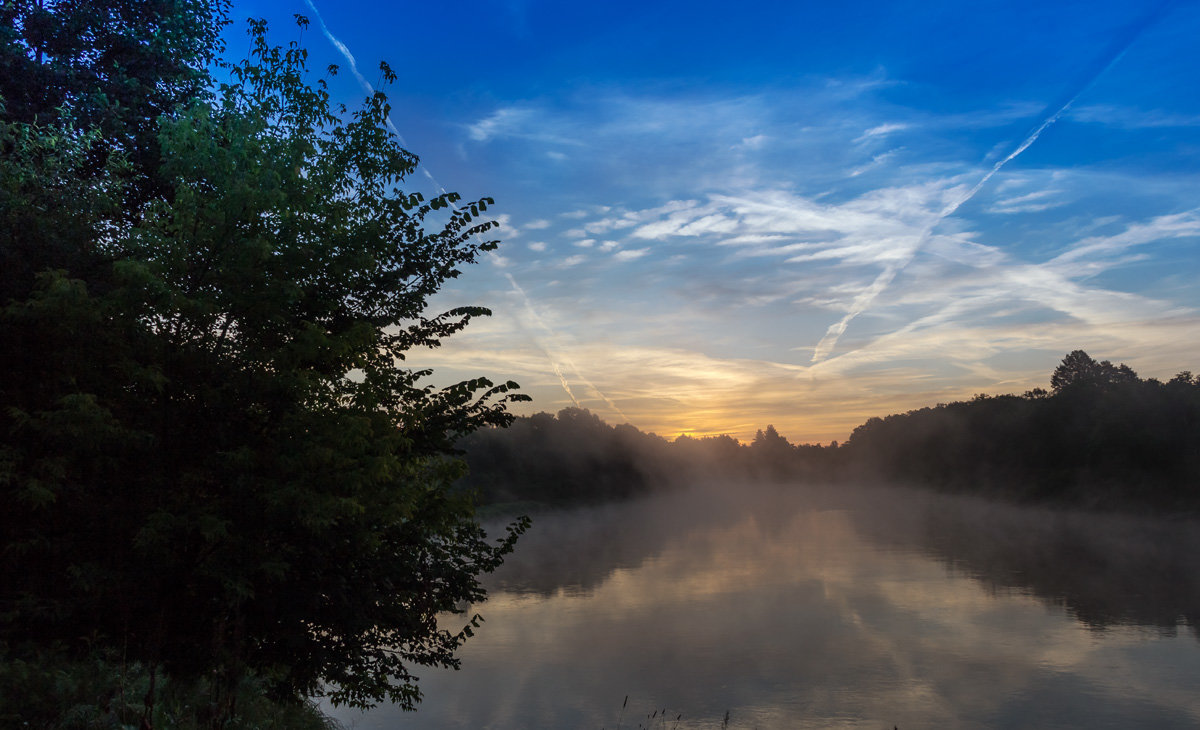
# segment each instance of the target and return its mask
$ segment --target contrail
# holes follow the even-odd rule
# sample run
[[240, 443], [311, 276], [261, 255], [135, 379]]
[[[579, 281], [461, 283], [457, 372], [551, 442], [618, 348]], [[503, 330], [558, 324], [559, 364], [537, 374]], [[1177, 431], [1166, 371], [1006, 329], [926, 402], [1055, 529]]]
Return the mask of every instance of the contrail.
[[[562, 387], [576, 407], [583, 407], [574, 394], [558, 360], [564, 360], [570, 367], [577, 379], [583, 381], [592, 392], [602, 400], [625, 421], [630, 421], [616, 404], [583, 375], [570, 359], [560, 355], [557, 360], [549, 348], [537, 336], [530, 336], [543, 352], [559, 380]], [[366, 93], [373, 95], [375, 91], [373, 86], [358, 69], [357, 61], [347, 45], [339, 39], [329, 30], [313, 0], [305, 0], [307, 6], [311, 9], [324, 36], [339, 52], [346, 59], [355, 78]], [[554, 337], [554, 333], [537, 314], [528, 295], [510, 274], [505, 271], [505, 276], [513, 289], [520, 297], [528, 314], [539, 327]], [[425, 176], [441, 193], [445, 194], [446, 190], [436, 179], [425, 165], [420, 169]], [[389, 116], [385, 120], [387, 127], [396, 137], [402, 146], [408, 145]], [[458, 207], [451, 202], [451, 207], [457, 211]]]
[[[531, 338], [547, 358], [560, 381], [562, 387], [577, 408], [582, 406], [572, 391], [569, 384], [558, 363], [552, 355], [549, 348], [536, 335], [530, 334]], [[545, 330], [550, 331], [533, 308], [532, 303], [528, 296], [509, 273], [505, 272], [504, 274], [515, 292], [521, 297], [523, 305], [530, 318]]]
[[871, 285], [856, 297], [846, 315], [828, 328], [826, 333], [814, 350], [811, 362], [815, 364], [824, 360], [834, 348], [852, 320], [867, 310], [874, 301], [892, 282], [899, 273], [914, 259], [916, 254], [924, 245], [938, 224], [975, 196], [988, 181], [1006, 164], [1017, 157], [1036, 141], [1042, 132], [1058, 120], [1083, 91], [1082, 90], [1047, 118], [1012, 152], [993, 166], [971, 189], [944, 208], [931, 223], [923, 229], [916, 244], [900, 262], [887, 265]]
[[1065, 102], [1055, 102], [1050, 108], [1053, 112], [1044, 117], [1040, 124], [1010, 153], [998, 162], [968, 191], [945, 207], [930, 224], [923, 229], [917, 242], [901, 262], [888, 265], [876, 278], [869, 287], [857, 296], [845, 316], [829, 328], [814, 350], [811, 362], [815, 364], [827, 358], [852, 320], [867, 310], [878, 296], [912, 260], [928, 239], [938, 224], [975, 196], [987, 182], [1007, 164], [1024, 152], [1084, 94], [1110, 69], [1119, 61], [1142, 33], [1154, 22], [1163, 16], [1173, 3], [1169, 0], [1159, 4], [1131, 25], [1111, 43], [1099, 57], [1097, 62], [1087, 68], [1081, 80], [1070, 86], [1073, 91]]
[[[341, 54], [347, 61], [353, 74], [360, 85], [368, 94], [373, 96], [375, 92], [373, 85], [369, 82], [359, 70], [356, 59], [348, 47], [341, 40], [334, 36], [325, 23], [319, 10], [311, 0], [305, 0], [306, 4], [312, 11], [324, 36]], [[402, 146], [407, 147], [407, 143], [389, 117], [384, 120], [388, 128], [397, 138]], [[430, 174], [426, 170], [426, 175]]]
[[613, 411], [627, 424], [631, 421], [618, 406], [583, 374], [569, 357], [563, 356], [565, 361], [570, 367], [576, 378], [581, 381]]
[[[576, 378], [581, 381], [597, 396], [602, 400], [622, 419], [626, 422], [630, 420], [614, 402], [610, 399], [587, 378], [580, 371], [570, 358], [560, 353], [556, 356], [542, 339], [530, 333], [531, 338], [543, 352], [561, 381], [563, 387], [577, 407], [582, 407], [572, 392], [564, 375], [558, 361], [562, 360], [569, 366]], [[513, 290], [521, 297], [524, 308], [530, 320], [552, 338], [556, 337], [556, 333], [547, 325], [537, 313], [533, 306], [532, 301], [525, 291], [510, 273], [503, 272]]]

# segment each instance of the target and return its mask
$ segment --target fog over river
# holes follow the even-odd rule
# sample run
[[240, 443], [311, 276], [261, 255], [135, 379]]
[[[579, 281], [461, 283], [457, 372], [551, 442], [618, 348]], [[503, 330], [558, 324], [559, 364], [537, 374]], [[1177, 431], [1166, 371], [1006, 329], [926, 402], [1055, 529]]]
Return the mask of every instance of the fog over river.
[[1021, 507], [903, 490], [721, 485], [667, 493], [637, 501], [569, 511], [540, 513], [503, 568], [487, 580], [491, 599], [475, 608], [486, 620], [462, 652], [462, 671], [418, 670], [425, 699], [415, 714], [384, 706], [371, 711], [331, 710], [345, 726], [356, 728], [720, 728], [727, 714], [731, 728], [1052, 728], [1200, 727], [1200, 524], [1191, 520], [1103, 515]]

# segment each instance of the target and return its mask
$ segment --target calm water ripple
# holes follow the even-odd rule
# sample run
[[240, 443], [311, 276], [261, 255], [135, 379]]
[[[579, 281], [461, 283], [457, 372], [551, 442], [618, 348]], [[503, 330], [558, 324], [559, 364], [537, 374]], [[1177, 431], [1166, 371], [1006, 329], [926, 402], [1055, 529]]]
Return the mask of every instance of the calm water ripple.
[[1192, 521], [1110, 516], [1026, 508], [898, 490], [728, 486], [701, 488], [591, 509], [540, 514], [506, 566], [489, 581], [492, 599], [476, 608], [487, 621], [463, 650], [462, 671], [419, 671], [425, 700], [415, 714], [383, 706], [369, 712], [331, 711], [348, 728], [720, 728], [728, 711], [730, 728], [1200, 728], [1200, 569], [1200, 527]]

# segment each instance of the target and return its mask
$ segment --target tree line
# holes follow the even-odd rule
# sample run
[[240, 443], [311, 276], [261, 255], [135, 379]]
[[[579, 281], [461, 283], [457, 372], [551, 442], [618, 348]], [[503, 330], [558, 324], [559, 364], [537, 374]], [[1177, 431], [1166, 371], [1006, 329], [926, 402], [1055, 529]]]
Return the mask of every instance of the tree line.
[[829, 474], [828, 447], [791, 444], [771, 426], [759, 431], [754, 441], [746, 445], [727, 435], [696, 437], [682, 435], [671, 441], [628, 424], [610, 425], [586, 409], [571, 406], [555, 414], [543, 413], [518, 418], [506, 429], [480, 429], [458, 443], [469, 469], [457, 488], [475, 495], [485, 504], [532, 501], [547, 504], [587, 503], [634, 497], [665, 486], [678, 486], [700, 479], [789, 479]]
[[1095, 360], [1080, 349], [1068, 354], [1050, 376], [1050, 389], [1036, 388], [1020, 395], [984, 396], [867, 420], [841, 445], [792, 444], [769, 425], [746, 444], [727, 436], [696, 438], [684, 435], [670, 441], [627, 425], [611, 426], [592, 413], [578, 408], [520, 418], [508, 430], [484, 429], [459, 442], [471, 471], [458, 485], [490, 502], [529, 500], [557, 504], [628, 497], [663, 486], [703, 479], [745, 479], [849, 482], [879, 480], [951, 491], [989, 494], [1022, 500], [1157, 509], [1194, 509], [1200, 501], [1200, 379], [1185, 371], [1166, 381], [1141, 378], [1127, 365]]
[[1156, 378], [1142, 379], [1127, 365], [1095, 360], [1079, 349], [1068, 354], [1051, 375], [1051, 390], [1036, 388], [1021, 395], [977, 396], [972, 399], [870, 420], [854, 430], [847, 442], [843, 473], [850, 476], [881, 475], [891, 479], [955, 491], [985, 492], [1032, 500], [1044, 500], [1085, 505], [1123, 505], [1164, 509], [1196, 507], [1200, 499], [1200, 380], [1185, 370], [1164, 383]]

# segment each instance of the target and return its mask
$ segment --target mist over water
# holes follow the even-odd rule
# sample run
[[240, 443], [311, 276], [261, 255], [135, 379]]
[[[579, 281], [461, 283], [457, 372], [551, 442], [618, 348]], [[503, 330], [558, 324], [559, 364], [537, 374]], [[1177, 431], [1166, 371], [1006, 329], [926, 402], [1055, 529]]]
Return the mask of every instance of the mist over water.
[[1200, 724], [1200, 699], [1193, 690], [1200, 679], [1200, 527], [1193, 521], [1056, 511], [889, 488], [827, 488], [727, 484], [701, 486], [600, 507], [539, 514], [504, 567], [488, 579], [490, 601], [475, 608], [486, 621], [462, 653], [462, 671], [422, 670], [424, 701], [415, 714], [382, 707], [366, 714], [334, 710], [341, 722], [356, 728], [527, 728], [676, 727], [719, 727], [728, 710], [731, 728], [911, 727], [1195, 727]]

